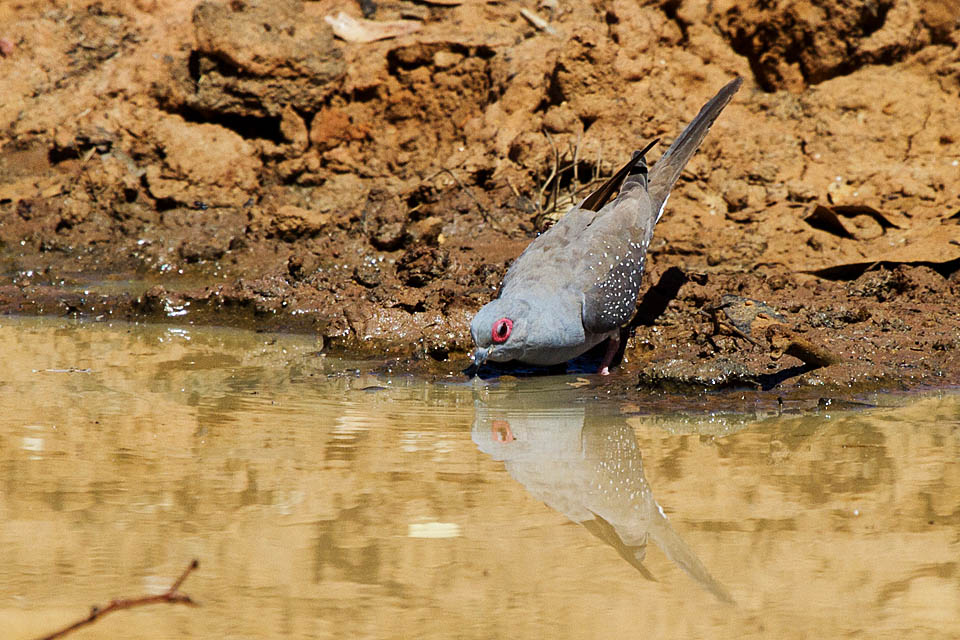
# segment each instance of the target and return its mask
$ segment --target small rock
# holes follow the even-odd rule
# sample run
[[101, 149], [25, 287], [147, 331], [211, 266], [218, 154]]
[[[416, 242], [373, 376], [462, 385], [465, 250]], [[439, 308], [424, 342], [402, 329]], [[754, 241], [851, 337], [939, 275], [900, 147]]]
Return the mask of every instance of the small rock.
[[296, 280], [303, 280], [313, 274], [317, 270], [319, 262], [318, 257], [308, 252], [300, 252], [291, 256], [287, 262], [287, 270], [290, 276]]
[[349, 129], [351, 125], [350, 117], [341, 110], [331, 107], [318, 110], [311, 123], [309, 136], [310, 142], [322, 151], [330, 149], [349, 139]]

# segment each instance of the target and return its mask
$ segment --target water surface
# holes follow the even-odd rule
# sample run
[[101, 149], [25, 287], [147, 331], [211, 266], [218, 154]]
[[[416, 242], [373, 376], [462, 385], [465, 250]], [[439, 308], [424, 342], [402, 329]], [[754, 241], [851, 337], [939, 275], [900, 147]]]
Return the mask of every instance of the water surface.
[[853, 637], [953, 638], [960, 635], [960, 398], [951, 394], [869, 399], [881, 407], [850, 412], [818, 411], [782, 416], [648, 416], [582, 392], [575, 377], [473, 382], [457, 377], [429, 383], [398, 372], [373, 375], [371, 366], [320, 356], [312, 339], [223, 330], [2, 318], [0, 336], [0, 637], [29, 638], [71, 622], [114, 597], [162, 592], [194, 557], [202, 564], [182, 589], [204, 605], [195, 609], [161, 605], [112, 614], [73, 638], [390, 638]]

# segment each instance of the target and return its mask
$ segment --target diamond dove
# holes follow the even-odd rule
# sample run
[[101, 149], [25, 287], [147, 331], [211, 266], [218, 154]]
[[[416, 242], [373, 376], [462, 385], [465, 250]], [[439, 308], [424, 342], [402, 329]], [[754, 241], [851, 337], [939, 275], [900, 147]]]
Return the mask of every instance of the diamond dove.
[[619, 347], [620, 329], [630, 321], [635, 310], [648, 247], [671, 190], [685, 166], [703, 140], [710, 127], [743, 83], [738, 77], [720, 90], [702, 109], [649, 171], [644, 157], [656, 140], [637, 152], [623, 168], [561, 218], [559, 222], [532, 241], [505, 274], [498, 297], [481, 308], [471, 323], [471, 334], [477, 346], [473, 359], [478, 366], [488, 360], [502, 362], [514, 360], [533, 365], [561, 364], [608, 340], [607, 349], [598, 373], [606, 375]]

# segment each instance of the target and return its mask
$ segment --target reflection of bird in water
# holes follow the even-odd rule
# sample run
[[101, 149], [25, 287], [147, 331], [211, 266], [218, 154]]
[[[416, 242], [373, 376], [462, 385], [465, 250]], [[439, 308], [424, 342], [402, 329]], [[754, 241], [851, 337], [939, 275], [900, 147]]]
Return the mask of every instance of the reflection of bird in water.
[[536, 498], [568, 517], [614, 548], [629, 563], [649, 579], [654, 579], [643, 563], [648, 539], [652, 539], [670, 559], [720, 600], [733, 603], [729, 593], [707, 570], [694, 553], [673, 529], [654, 497], [644, 475], [641, 455], [633, 430], [625, 421], [615, 418], [585, 422], [584, 406], [549, 409], [533, 407], [526, 400], [512, 408], [497, 406], [478, 406], [472, 430], [472, 438], [481, 451], [504, 463], [508, 472]]

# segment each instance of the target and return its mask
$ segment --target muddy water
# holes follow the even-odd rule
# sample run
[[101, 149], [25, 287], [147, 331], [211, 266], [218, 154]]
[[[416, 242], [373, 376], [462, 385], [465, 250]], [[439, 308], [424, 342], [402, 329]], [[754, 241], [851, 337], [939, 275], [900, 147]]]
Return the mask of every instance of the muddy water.
[[960, 633], [960, 397], [948, 394], [872, 399], [888, 408], [782, 416], [642, 417], [585, 394], [566, 377], [470, 384], [458, 378], [431, 384], [400, 374], [371, 375], [364, 366], [319, 356], [310, 339], [202, 329], [1, 319], [0, 329], [0, 638], [29, 638], [71, 622], [110, 598], [160, 592], [195, 557], [202, 565], [183, 587], [202, 608], [161, 605], [112, 614], [74, 638], [455, 638], [712, 637], [957, 637]]

